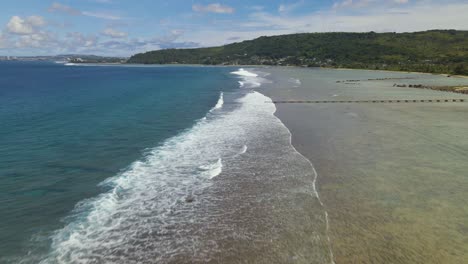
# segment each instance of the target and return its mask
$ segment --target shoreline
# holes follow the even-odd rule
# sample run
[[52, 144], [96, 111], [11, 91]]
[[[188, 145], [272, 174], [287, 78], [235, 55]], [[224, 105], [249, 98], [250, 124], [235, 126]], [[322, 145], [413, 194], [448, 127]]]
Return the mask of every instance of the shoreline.
[[[289, 134], [290, 145], [293, 150], [306, 160], [312, 169], [314, 175], [313, 184], [313, 192], [324, 212], [325, 222], [325, 233], [327, 241], [329, 251], [330, 263], [335, 264], [335, 259], [332, 245], [329, 233], [330, 227], [330, 222], [326, 206], [323, 202], [317, 189], [317, 182], [319, 178], [319, 175], [316, 170], [314, 165], [309, 158], [297, 150], [296, 146], [293, 142], [293, 134], [283, 121], [278, 115], [278, 109], [275, 103], [275, 111], [273, 114], [280, 122], [288, 132]], [[272, 99], [264, 94], [265, 97]]]
[[361, 71], [384, 72], [402, 73], [413, 74], [425, 74], [430, 75], [443, 76], [449, 78], [461, 78], [468, 79], [468, 76], [462, 75], [455, 75], [444, 73], [436, 73], [422, 72], [406, 71], [384, 70], [365, 69], [359, 68], [345, 68], [323, 67], [305, 67], [297, 65], [250, 65], [228, 64], [225, 65], [221, 64], [216, 65], [200, 64], [152, 64], [130, 63], [85, 63], [71, 63], [75, 66], [84, 65], [93, 66], [91, 65], [102, 66], [164, 66], [175, 66], [173, 67], [182, 66], [210, 67], [246, 67], [253, 68], [284, 68], [315, 69], [313, 68], [320, 69], [343, 70], [344, 71], [352, 70], [356, 71]]

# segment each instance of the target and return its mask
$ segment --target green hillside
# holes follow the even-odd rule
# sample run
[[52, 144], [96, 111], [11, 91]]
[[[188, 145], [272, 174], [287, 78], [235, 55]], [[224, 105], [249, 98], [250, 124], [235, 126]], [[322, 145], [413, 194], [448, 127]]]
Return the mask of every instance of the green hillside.
[[129, 59], [127, 63], [160, 64], [175, 64], [242, 65], [290, 65], [314, 67], [319, 66], [325, 67], [348, 68], [392, 70], [458, 74], [468, 75], [468, 31], [444, 30], [432, 30], [423, 32], [407, 33], [312, 33], [296, 34], [258, 38], [253, 40], [235, 43], [219, 47], [191, 49], [171, 49], [148, 52], [134, 55]]

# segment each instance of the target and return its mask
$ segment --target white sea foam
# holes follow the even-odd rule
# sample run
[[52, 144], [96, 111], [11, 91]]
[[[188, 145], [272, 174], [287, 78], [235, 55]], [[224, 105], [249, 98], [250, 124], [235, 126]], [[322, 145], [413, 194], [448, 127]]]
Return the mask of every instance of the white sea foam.
[[240, 154], [245, 154], [246, 153], [248, 149], [247, 145], [244, 145], [242, 148], [242, 149], [239, 154], [242, 155]]
[[292, 78], [290, 78], [289, 81], [290, 82], [294, 84], [294, 87], [298, 87], [302, 85], [302, 83], [300, 79]]
[[217, 109], [219, 109], [223, 107], [224, 103], [224, 95], [222, 91], [220, 94], [220, 96], [216, 104], [210, 111], [211, 112]]
[[238, 70], [231, 73], [234, 74], [241, 76], [250, 77], [258, 77], [258, 74], [251, 72], [248, 71], [242, 68], [241, 68]]
[[207, 178], [212, 179], [217, 176], [221, 174], [223, 165], [222, 163], [222, 159], [220, 158], [215, 162], [207, 165], [203, 165], [199, 167], [200, 169], [204, 171], [204, 174]]
[[242, 88], [256, 88], [260, 87], [263, 83], [269, 82], [269, 81], [261, 76], [259, 76], [259, 74], [248, 71], [242, 68], [238, 70], [230, 73], [238, 76], [243, 80], [239, 81], [239, 86]]
[[111, 64], [102, 64], [94, 63], [96, 64], [90, 63], [71, 63], [67, 62], [69, 63], [64, 63], [65, 66], [69, 66], [84, 67], [103, 67], [114, 66]]
[[353, 112], [348, 112], [345, 114], [353, 118], [358, 118], [359, 116], [357, 113]]

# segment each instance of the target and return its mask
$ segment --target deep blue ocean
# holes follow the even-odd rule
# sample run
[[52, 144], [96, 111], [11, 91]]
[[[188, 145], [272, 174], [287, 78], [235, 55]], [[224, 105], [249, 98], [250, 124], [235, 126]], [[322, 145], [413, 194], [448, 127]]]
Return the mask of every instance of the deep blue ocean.
[[99, 185], [102, 181], [119, 173], [144, 155], [151, 148], [158, 146], [167, 139], [194, 125], [196, 121], [204, 117], [218, 102], [221, 91], [227, 92], [234, 89], [239, 89], [231, 68], [211, 67], [170, 67], [68, 66], [51, 62], [0, 62], [0, 256], [4, 259], [21, 256], [35, 251], [48, 250], [51, 233], [64, 225], [64, 219], [79, 201], [101, 194], [107, 188]]

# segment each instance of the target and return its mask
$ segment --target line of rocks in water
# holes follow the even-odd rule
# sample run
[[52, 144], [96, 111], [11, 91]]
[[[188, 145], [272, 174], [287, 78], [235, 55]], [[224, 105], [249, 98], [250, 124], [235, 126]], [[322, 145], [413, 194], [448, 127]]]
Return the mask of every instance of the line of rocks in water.
[[[451, 92], [455, 93], [468, 94], [468, 86], [431, 86], [420, 84], [400, 84], [394, 83], [393, 87], [407, 88], [412, 88], [427, 89], [440, 91]], [[359, 82], [368, 81], [375, 81], [394, 80], [398, 80], [417, 79], [414, 77], [403, 77], [401, 78], [372, 78], [360, 80], [339, 80], [335, 82], [337, 83], [350, 84], [359, 84]]]
[[372, 78], [360, 80], [348, 80], [336, 81], [336, 83], [352, 83], [366, 81], [376, 81], [393, 80], [400, 80], [417, 79], [414, 77], [402, 77], [398, 78], [394, 77], [396, 78]]
[[451, 92], [457, 93], [468, 94], [468, 85], [467, 87], [459, 86], [431, 86], [420, 84], [396, 84], [396, 83], [392, 86], [394, 87], [407, 88], [405, 87], [412, 88], [427, 89], [440, 91]]
[[[449, 103], [466, 102], [466, 99], [395, 99], [393, 100], [355, 100], [357, 101], [350, 100], [332, 101], [324, 100], [326, 101], [308, 100], [278, 100], [272, 101], [272, 103], [279, 104], [307, 104], [340, 103]], [[265, 103], [270, 103], [269, 101]]]

